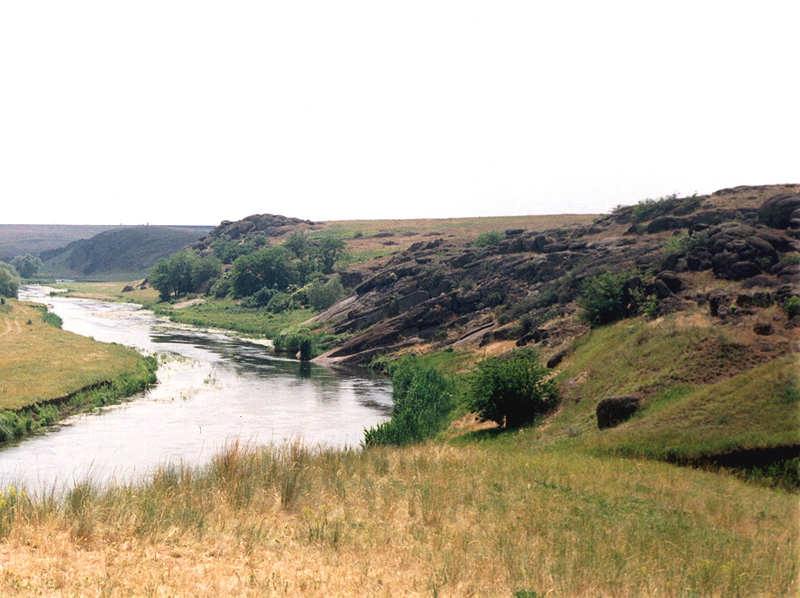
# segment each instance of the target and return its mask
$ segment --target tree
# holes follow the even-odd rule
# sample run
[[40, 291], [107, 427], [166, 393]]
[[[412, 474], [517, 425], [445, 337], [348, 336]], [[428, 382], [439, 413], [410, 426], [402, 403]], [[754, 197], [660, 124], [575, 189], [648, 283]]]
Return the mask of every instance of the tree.
[[198, 256], [192, 252], [185, 250], [174, 254], [167, 258], [162, 258], [152, 269], [149, 278], [151, 285], [159, 291], [160, 298], [165, 302], [172, 297], [178, 298], [183, 293], [191, 292], [192, 287], [192, 267]]
[[222, 276], [223, 270], [220, 260], [215, 257], [210, 255], [206, 255], [198, 258], [192, 263], [191, 276], [191, 280], [192, 292], [201, 293], [207, 293], [214, 282]]
[[611, 323], [636, 313], [641, 299], [637, 284], [632, 284], [639, 279], [626, 272], [615, 273], [607, 272], [598, 276], [586, 279], [583, 284], [578, 303], [585, 310], [583, 317], [592, 328]]
[[171, 255], [169, 258], [162, 258], [153, 268], [149, 276], [150, 284], [159, 291], [160, 297], [163, 301], [178, 297], [183, 294], [191, 292], [199, 293], [207, 291], [222, 274], [222, 265], [216, 257], [210, 256], [200, 256], [193, 251], [184, 250]]
[[248, 255], [241, 256], [235, 260], [231, 273], [231, 284], [234, 297], [239, 298], [254, 294], [263, 288], [274, 288], [280, 291], [285, 291], [296, 279], [296, 270], [291, 261], [291, 253], [284, 247], [278, 246], [264, 249]]
[[303, 260], [309, 252], [310, 248], [307, 232], [303, 231], [295, 231], [286, 238], [283, 245], [293, 253], [298, 260]]
[[346, 295], [339, 275], [334, 275], [331, 279], [324, 283], [316, 279], [307, 290], [308, 301], [316, 311], [321, 311], [340, 301]]
[[533, 421], [537, 415], [547, 413], [557, 406], [559, 401], [555, 383], [551, 380], [545, 380], [550, 370], [540, 365], [536, 355], [531, 349], [522, 349], [504, 357], [487, 359], [479, 363], [471, 378], [469, 408], [478, 415], [481, 421], [493, 421], [508, 428], [516, 428]]
[[20, 280], [13, 266], [0, 262], [0, 297], [16, 298], [18, 295]]
[[320, 264], [321, 271], [325, 274], [329, 274], [333, 272], [334, 265], [339, 259], [345, 255], [345, 242], [341, 239], [331, 236], [327, 236], [322, 238], [317, 249], [317, 253]]
[[30, 254], [25, 254], [27, 255], [14, 257], [11, 264], [16, 270], [20, 277], [25, 279], [32, 278], [42, 266], [42, 261], [37, 257]]

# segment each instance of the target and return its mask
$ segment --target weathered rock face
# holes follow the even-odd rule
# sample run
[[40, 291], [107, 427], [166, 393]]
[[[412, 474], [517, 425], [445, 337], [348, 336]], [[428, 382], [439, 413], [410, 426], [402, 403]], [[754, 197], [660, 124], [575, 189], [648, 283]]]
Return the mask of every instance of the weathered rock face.
[[640, 404], [640, 399], [635, 396], [621, 396], [606, 398], [599, 402], [596, 409], [597, 424], [599, 429], [605, 429], [615, 427], [631, 418], [638, 411]]
[[254, 234], [262, 234], [268, 237], [277, 237], [301, 225], [313, 226], [315, 222], [271, 214], [255, 214], [235, 222], [223, 221], [205, 237], [193, 245], [194, 249], [201, 251], [208, 248], [213, 241], [224, 237], [235, 241]]
[[767, 226], [778, 229], [785, 229], [789, 228], [792, 221], [795, 217], [795, 213], [800, 211], [800, 194], [778, 194], [766, 200], [759, 210], [758, 215], [759, 222]]
[[[798, 242], [782, 230], [765, 224], [761, 215], [787, 209], [784, 203], [768, 201], [780, 205], [759, 211], [755, 208], [710, 210], [694, 200], [692, 210], [677, 204], [674, 213], [660, 213], [645, 226], [629, 227], [632, 209], [624, 208], [590, 226], [536, 232], [516, 229], [507, 231], [506, 238], [497, 245], [479, 249], [442, 238], [416, 243], [367, 275], [357, 285], [354, 295], [317, 317], [333, 333], [346, 333], [352, 336], [326, 357], [352, 363], [364, 363], [375, 355], [426, 342], [457, 347], [470, 343], [482, 345], [498, 341], [516, 340], [518, 347], [533, 344], [561, 347], [542, 324], [552, 317], [573, 314], [584, 279], [607, 272], [636, 270], [649, 273], [649, 277], [632, 276], [625, 288], [630, 305], [628, 316], [635, 315], [643, 298], [652, 297], [657, 303], [656, 313], [664, 314], [707, 303], [713, 316], [725, 318], [745, 309], [756, 309], [782, 302], [794, 291], [800, 272], [784, 254], [797, 251]], [[708, 270], [722, 280], [743, 281], [742, 288], [774, 288], [769, 293], [755, 292], [740, 300], [748, 306], [737, 305], [737, 293], [712, 291], [692, 296], [684, 273]], [[663, 249], [668, 233], [689, 241], [684, 250], [664, 257]]]

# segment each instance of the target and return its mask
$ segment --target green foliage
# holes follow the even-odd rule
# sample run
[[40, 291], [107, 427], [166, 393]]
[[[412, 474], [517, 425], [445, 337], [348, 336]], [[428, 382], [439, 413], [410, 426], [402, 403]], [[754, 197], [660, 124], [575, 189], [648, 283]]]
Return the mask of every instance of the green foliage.
[[313, 337], [307, 330], [295, 330], [291, 331], [284, 331], [273, 339], [273, 349], [279, 353], [301, 354], [301, 359], [305, 361], [314, 357], [317, 353], [317, 347]]
[[0, 261], [0, 297], [16, 298], [18, 295], [20, 280], [13, 267]]
[[792, 252], [794, 253], [785, 253], [780, 256], [779, 261], [783, 266], [789, 266], [800, 265], [800, 254]]
[[56, 314], [51, 312], [45, 311], [43, 315], [43, 321], [48, 324], [56, 328], [61, 329], [63, 325], [63, 319]]
[[306, 292], [308, 300], [312, 308], [318, 311], [321, 311], [340, 301], [345, 296], [345, 292], [339, 276], [335, 275], [331, 279], [324, 283], [319, 280], [313, 282]]
[[479, 363], [471, 378], [469, 408], [477, 414], [482, 421], [493, 421], [508, 428], [515, 428], [531, 422], [539, 415], [547, 413], [557, 406], [559, 401], [555, 383], [551, 380], [546, 380], [550, 370], [539, 364], [538, 358], [534, 352], [528, 349], [522, 349], [504, 357], [487, 359]]
[[284, 291], [295, 281], [297, 274], [296, 269], [291, 260], [291, 252], [285, 248], [280, 246], [263, 249], [251, 254], [241, 256], [234, 261], [230, 277], [234, 297], [239, 298], [254, 294], [263, 288], [274, 288], [279, 291]]
[[211, 243], [211, 247], [214, 254], [223, 264], [232, 264], [238, 257], [252, 253], [257, 250], [255, 242], [251, 241], [241, 243], [233, 240], [227, 236], [223, 236]]
[[702, 199], [696, 195], [686, 198], [679, 198], [676, 192], [672, 194], [658, 199], [646, 199], [633, 206], [632, 213], [632, 219], [634, 223], [638, 223], [668, 214], [682, 215], [690, 213], [694, 210], [702, 203]]
[[342, 239], [332, 236], [325, 236], [320, 241], [317, 250], [317, 254], [321, 271], [324, 275], [332, 273], [336, 262], [345, 256], [345, 243]]
[[202, 256], [192, 263], [191, 279], [192, 287], [192, 292], [199, 293], [207, 293], [216, 280], [220, 279], [223, 273], [222, 263], [216, 257], [210, 256]]
[[287, 311], [293, 308], [292, 294], [282, 292], [278, 292], [270, 299], [266, 307], [269, 312], [277, 314]]
[[628, 288], [626, 283], [633, 276], [627, 272], [612, 273], [607, 272], [598, 276], [586, 279], [583, 284], [578, 303], [585, 311], [583, 317], [591, 327], [598, 327], [624, 318], [636, 313], [641, 299], [637, 290]]
[[363, 443], [365, 447], [379, 445], [402, 445], [419, 442], [432, 438], [445, 426], [452, 407], [453, 384], [434, 368], [426, 366], [415, 356], [409, 356], [399, 362], [393, 376], [393, 400], [394, 404], [390, 420], [366, 431]]
[[307, 233], [304, 231], [295, 231], [286, 238], [283, 244], [283, 246], [293, 253], [298, 260], [304, 260], [309, 253], [311, 249]]
[[244, 298], [241, 303], [242, 307], [249, 308], [257, 308], [266, 307], [277, 293], [275, 289], [264, 287], [252, 295]]
[[217, 258], [210, 256], [201, 257], [192, 251], [184, 250], [172, 255], [168, 258], [162, 258], [153, 268], [149, 276], [150, 284], [158, 291], [162, 301], [166, 301], [172, 298], [176, 298], [183, 294], [193, 292], [206, 292], [222, 274], [222, 265]]
[[22, 278], [28, 279], [34, 276], [42, 266], [42, 262], [39, 258], [30, 254], [26, 254], [23, 256], [18, 256], [12, 259], [11, 264], [16, 270]]
[[658, 315], [658, 307], [657, 296], [650, 294], [652, 295], [648, 295], [641, 309], [642, 313], [648, 318], [653, 319]]
[[497, 245], [505, 239], [505, 234], [495, 231], [490, 231], [479, 235], [473, 242], [474, 246], [479, 247], [479, 248]]
[[661, 248], [661, 253], [665, 255], [669, 255], [677, 253], [685, 253], [698, 247], [705, 246], [708, 241], [708, 231], [701, 231], [691, 235], [688, 234], [671, 237], [665, 241]]
[[793, 318], [795, 316], [800, 315], [800, 297], [795, 295], [788, 298], [784, 304], [784, 309], [789, 319]]

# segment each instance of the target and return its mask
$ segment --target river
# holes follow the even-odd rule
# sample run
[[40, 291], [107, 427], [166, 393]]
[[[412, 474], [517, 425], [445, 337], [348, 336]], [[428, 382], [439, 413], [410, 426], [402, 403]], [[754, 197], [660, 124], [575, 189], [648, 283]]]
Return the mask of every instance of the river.
[[20, 299], [48, 304], [64, 321], [63, 329], [106, 342], [118, 342], [147, 354], [159, 354], [158, 385], [127, 402], [69, 418], [35, 436], [0, 450], [0, 484], [19, 483], [30, 489], [49, 490], [89, 479], [97, 483], [126, 482], [145, 476], [161, 465], [182, 463], [191, 466], [201, 465], [228, 443], [238, 441], [258, 445], [298, 440], [309, 446], [358, 447], [365, 429], [386, 420], [391, 410], [391, 381], [364, 371], [342, 371], [274, 356], [264, 344], [242, 339], [223, 331], [203, 330], [174, 323], [132, 304], [52, 296], [48, 287], [27, 286], [20, 289]]

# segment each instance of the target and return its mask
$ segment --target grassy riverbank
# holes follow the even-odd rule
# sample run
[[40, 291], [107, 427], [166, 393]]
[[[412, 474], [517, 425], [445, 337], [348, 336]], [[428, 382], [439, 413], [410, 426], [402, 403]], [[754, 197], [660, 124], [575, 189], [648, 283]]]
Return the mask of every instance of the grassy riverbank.
[[249, 450], [234, 443], [202, 470], [164, 469], [150, 482], [105, 490], [80, 482], [66, 495], [31, 499], [16, 489], [6, 489], [1, 501], [0, 592], [6, 596], [354, 596], [519, 596], [596, 597], [791, 596], [797, 594], [797, 495], [746, 484], [732, 477], [647, 461], [601, 457], [559, 447], [541, 448], [529, 429], [455, 447], [437, 444], [401, 449], [378, 448], [357, 452], [303, 450], [298, 446]]
[[121, 345], [104, 343], [59, 329], [60, 319], [47, 312], [45, 307], [7, 299], [0, 306], [0, 440], [24, 435], [65, 416], [92, 407], [117, 402], [155, 382], [155, 361]]

